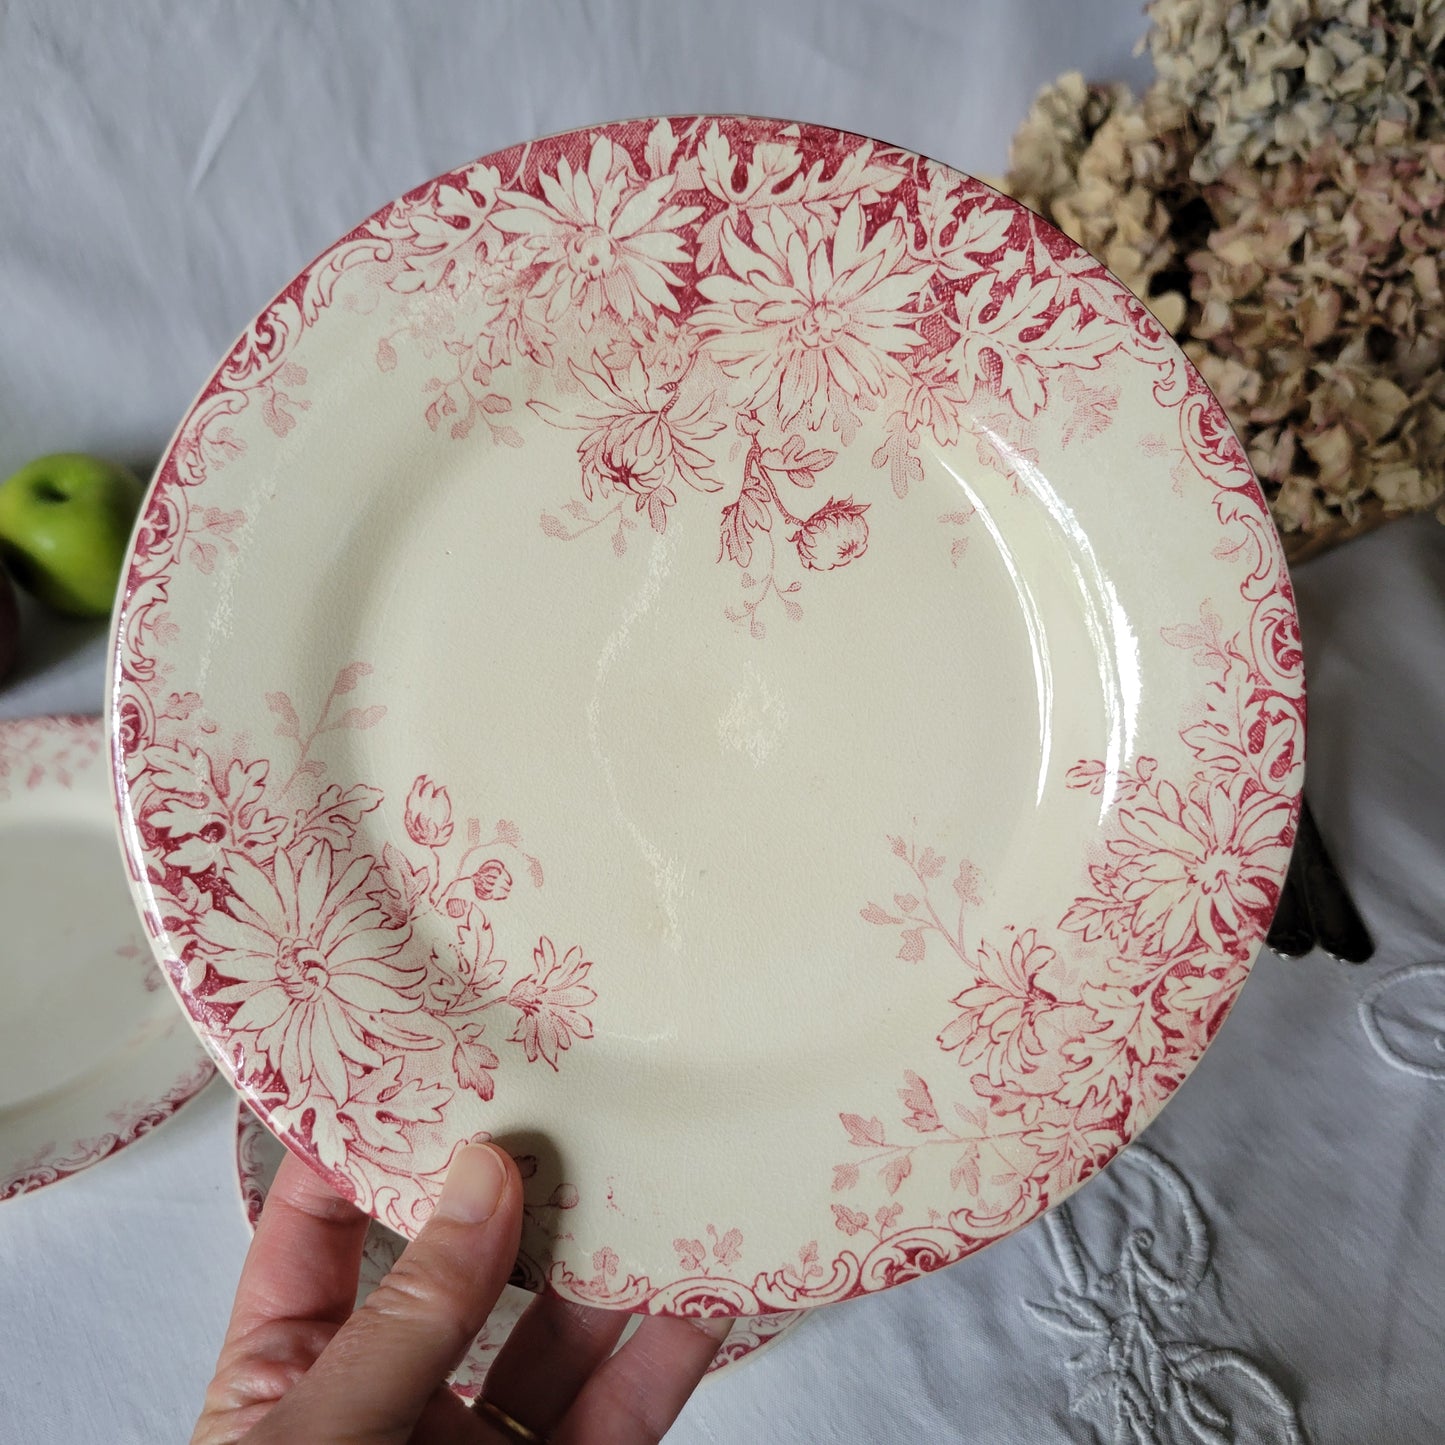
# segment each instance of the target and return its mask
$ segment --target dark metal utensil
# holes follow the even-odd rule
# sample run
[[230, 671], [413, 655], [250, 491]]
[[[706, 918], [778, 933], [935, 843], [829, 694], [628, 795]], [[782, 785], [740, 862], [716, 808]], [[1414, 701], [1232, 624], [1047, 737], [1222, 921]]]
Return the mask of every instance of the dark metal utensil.
[[1374, 953], [1374, 943], [1329, 855], [1308, 802], [1303, 799], [1299, 831], [1308, 841], [1305, 857], [1306, 880], [1305, 893], [1312, 923], [1320, 949], [1341, 961], [1356, 964], [1366, 962]]
[[1298, 839], [1292, 851], [1277, 908], [1266, 939], [1267, 946], [1279, 956], [1294, 959], [1303, 958], [1315, 949], [1316, 943], [1315, 931], [1311, 923], [1305, 893], [1305, 872], [1302, 848]]
[[1331, 859], [1307, 799], [1303, 799], [1296, 840], [1276, 914], [1266, 939], [1269, 948], [1285, 957], [1301, 958], [1317, 947], [1335, 959], [1352, 964], [1365, 963], [1374, 953], [1374, 943]]

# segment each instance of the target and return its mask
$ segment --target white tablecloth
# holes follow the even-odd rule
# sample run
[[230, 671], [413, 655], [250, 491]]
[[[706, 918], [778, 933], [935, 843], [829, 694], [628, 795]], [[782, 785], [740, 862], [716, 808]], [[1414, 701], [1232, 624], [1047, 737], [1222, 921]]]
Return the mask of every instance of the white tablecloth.
[[[1380, 947], [1367, 968], [1263, 958], [1216, 1045], [1150, 1133], [1061, 1212], [953, 1270], [810, 1318], [773, 1350], [703, 1387], [668, 1439], [699, 1442], [1290, 1442], [1397, 1445], [1445, 1440], [1445, 891], [1440, 819], [1445, 811], [1445, 530], [1402, 523], [1303, 569], [1298, 579], [1311, 683], [1310, 791], [1324, 829]], [[985, 173], [1002, 169], [1007, 136], [1037, 86], [1062, 69], [1138, 77], [1128, 51], [1142, 23], [1131, 0], [1014, 5], [923, 0], [493, 3], [0, 0], [0, 475], [43, 450], [80, 447], [148, 462], [233, 334], [310, 256], [381, 202], [450, 165], [524, 137], [618, 115], [719, 109], [796, 116], [869, 132]], [[214, 1359], [247, 1237], [234, 1187], [231, 1098], [217, 1084], [154, 1136], [79, 1178], [0, 1208], [0, 1441], [183, 1440]], [[93, 628], [53, 625], [33, 631], [21, 677], [0, 694], [0, 716], [101, 707], [103, 641]]]

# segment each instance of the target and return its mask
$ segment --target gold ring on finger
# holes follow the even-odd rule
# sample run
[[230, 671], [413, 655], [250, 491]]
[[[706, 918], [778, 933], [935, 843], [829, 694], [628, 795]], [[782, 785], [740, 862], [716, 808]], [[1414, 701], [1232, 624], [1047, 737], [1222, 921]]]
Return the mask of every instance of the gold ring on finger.
[[540, 1435], [485, 1398], [479, 1397], [473, 1403], [474, 1411], [498, 1427], [510, 1438], [526, 1445], [545, 1445], [544, 1437]]

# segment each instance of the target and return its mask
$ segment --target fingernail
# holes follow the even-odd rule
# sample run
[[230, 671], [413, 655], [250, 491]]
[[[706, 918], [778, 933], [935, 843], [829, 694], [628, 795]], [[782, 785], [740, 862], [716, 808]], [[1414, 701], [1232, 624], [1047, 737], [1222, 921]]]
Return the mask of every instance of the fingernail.
[[506, 1182], [505, 1165], [495, 1150], [485, 1145], [467, 1145], [455, 1156], [448, 1170], [433, 1215], [468, 1225], [482, 1224], [491, 1218], [497, 1207]]

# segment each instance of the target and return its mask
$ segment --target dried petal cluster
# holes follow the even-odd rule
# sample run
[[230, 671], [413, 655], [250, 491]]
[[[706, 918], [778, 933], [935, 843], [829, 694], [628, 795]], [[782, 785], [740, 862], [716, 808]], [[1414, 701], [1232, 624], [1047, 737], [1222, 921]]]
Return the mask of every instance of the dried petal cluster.
[[1014, 138], [1006, 188], [1014, 197], [1043, 214], [1100, 259], [1174, 331], [1184, 320], [1187, 300], [1177, 287], [1183, 276], [1174, 204], [1190, 187], [1187, 175], [1190, 155], [1184, 113], [1155, 89], [1140, 100], [1124, 84], [1091, 85], [1073, 71], [1042, 92]]
[[1089, 85], [1073, 73], [1044, 91], [1016, 135], [1006, 187], [1100, 257], [1170, 327], [1220, 397], [1247, 446], [1293, 557], [1307, 555], [1396, 514], [1437, 508], [1445, 491], [1445, 301], [1440, 283], [1445, 232], [1445, 0], [1238, 0], [1155, 0], [1148, 41], [1159, 77], [1141, 99], [1122, 86]]
[[1441, 89], [1441, 52], [1445, 37], [1445, 4], [1438, 0], [1173, 0], [1155, 0], [1148, 43], [1163, 95], [1194, 117], [1201, 139], [1190, 166], [1194, 180], [1207, 185], [1234, 165], [1271, 166], [1306, 157], [1332, 140], [1342, 146], [1397, 144], [1411, 136], [1439, 134], [1445, 118]]

